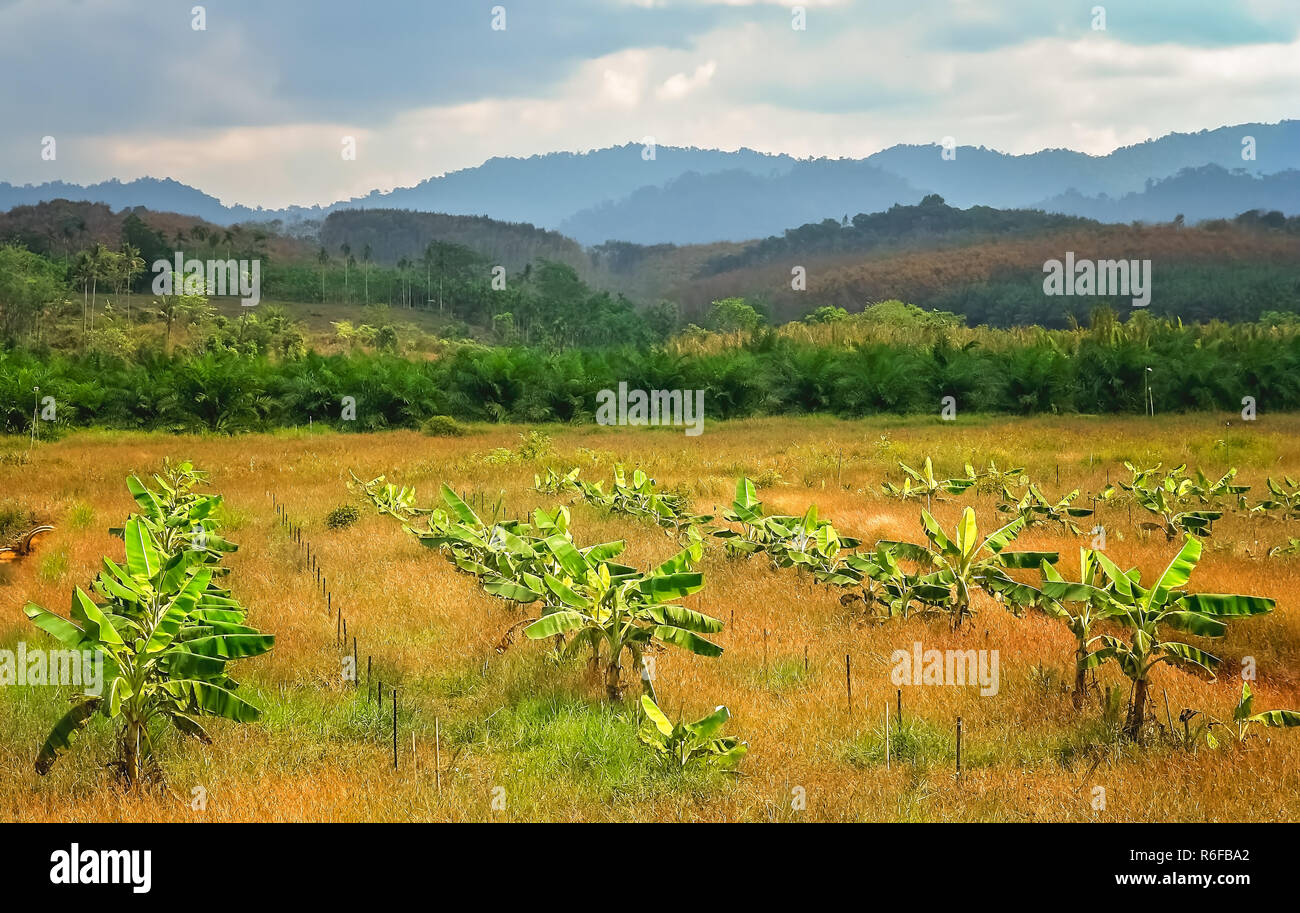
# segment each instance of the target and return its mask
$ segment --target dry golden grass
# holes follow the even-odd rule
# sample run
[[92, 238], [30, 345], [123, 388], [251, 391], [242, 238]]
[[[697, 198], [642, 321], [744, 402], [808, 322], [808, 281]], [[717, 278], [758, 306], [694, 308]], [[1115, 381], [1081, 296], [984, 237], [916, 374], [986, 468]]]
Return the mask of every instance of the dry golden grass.
[[[39, 637], [20, 611], [27, 599], [65, 612], [72, 586], [88, 584], [103, 554], [118, 556], [123, 545], [105, 532], [132, 508], [124, 475], [157, 469], [164, 457], [194, 459], [226, 498], [233, 587], [259, 627], [278, 636], [273, 654], [236, 665], [236, 675], [266, 709], [264, 721], [246, 727], [214, 722], [211, 748], [168, 738], [162, 753], [168, 788], [124, 795], [104, 768], [112, 743], [101, 719], [43, 780], [31, 763], [63, 700], [55, 688], [0, 688], [0, 819], [7, 820], [1125, 820], [1300, 820], [1300, 733], [1276, 732], [1242, 751], [1125, 746], [1106, 735], [1096, 702], [1076, 713], [1064, 691], [1073, 639], [1060, 625], [1038, 615], [1016, 618], [984, 599], [970, 629], [954, 634], [943, 620], [871, 624], [838, 604], [839, 594], [789, 570], [772, 571], [763, 558], [729, 562], [716, 548], [705, 561], [706, 588], [686, 603], [728, 622], [716, 661], [668, 650], [656, 657], [661, 704], [694, 718], [720, 702], [732, 710], [730, 729], [751, 745], [739, 775], [662, 772], [635, 739], [635, 706], [610, 711], [580, 666], [556, 665], [542, 644], [521, 642], [499, 657], [492, 646], [522, 616], [373, 511], [348, 530], [328, 531], [323, 516], [347, 499], [347, 469], [417, 486], [422, 504], [434, 502], [439, 481], [494, 498], [503, 491], [511, 515], [556, 501], [529, 490], [539, 465], [582, 466], [584, 478], [603, 478], [617, 459], [642, 466], [665, 486], [686, 485], [701, 513], [729, 502], [737, 473], [766, 481], [759, 494], [771, 512], [801, 512], [812, 502], [843, 532], [865, 538], [919, 538], [918, 506], [884, 500], [878, 484], [897, 464], [933, 456], [938, 470], [960, 475], [963, 461], [1023, 465], [1050, 492], [1101, 489], [1123, 459], [1221, 469], [1227, 449], [1257, 491], [1267, 473], [1300, 475], [1300, 416], [1267, 417], [1247, 429], [1207, 415], [1150, 420], [1079, 418], [924, 420], [768, 419], [710, 425], [698, 439], [665, 429], [550, 428], [555, 448], [545, 461], [489, 465], [486, 453], [517, 444], [518, 427], [492, 427], [463, 438], [434, 439], [409, 432], [364, 435], [288, 433], [230, 438], [84, 432], [38, 448], [27, 466], [0, 466], [2, 493], [55, 520], [38, 553], [0, 572], [0, 648]], [[1234, 517], [1221, 521], [1191, 588], [1267, 595], [1279, 600], [1275, 615], [1233, 623], [1228, 638], [1210, 647], [1226, 661], [1218, 682], [1161, 668], [1153, 688], [1160, 718], [1190, 706], [1224, 717], [1236, 702], [1241, 657], [1257, 660], [1256, 708], [1300, 708], [1300, 629], [1296, 559], [1265, 560], [1245, 553], [1282, 540], [1281, 526]], [[910, 757], [885, 768], [878, 744], [885, 705], [896, 701], [889, 656], [918, 640], [928, 648], [997, 649], [1001, 690], [985, 698], [973, 687], [904, 686], [902, 700]], [[272, 490], [304, 528], [359, 644], [362, 670], [373, 656], [377, 677], [400, 689], [400, 770], [392, 770], [390, 713], [343, 683], [334, 627], [303, 558], [273, 516]], [[579, 542], [627, 538], [630, 563], [648, 565], [676, 549], [659, 529], [577, 504], [572, 512]], [[1111, 557], [1154, 575], [1177, 546], [1134, 536], [1125, 509], [1102, 509]], [[935, 504], [935, 515], [949, 527], [968, 502], [991, 529], [995, 498], [983, 495]], [[1061, 550], [1066, 568], [1076, 568], [1078, 540], [1034, 529], [1019, 544]], [[956, 716], [964, 719], [966, 773], [954, 780], [951, 742]], [[442, 736], [442, 791], [433, 771], [435, 720]], [[846, 701], [844, 655], [853, 661], [853, 706]], [[194, 788], [207, 790], [206, 811], [190, 809]], [[1106, 809], [1092, 808], [1093, 787], [1106, 788]], [[790, 807], [796, 787], [806, 795], [806, 811]], [[497, 787], [504, 789], [504, 811], [491, 808]], [[1103, 684], [1122, 685], [1118, 672], [1106, 669]]]

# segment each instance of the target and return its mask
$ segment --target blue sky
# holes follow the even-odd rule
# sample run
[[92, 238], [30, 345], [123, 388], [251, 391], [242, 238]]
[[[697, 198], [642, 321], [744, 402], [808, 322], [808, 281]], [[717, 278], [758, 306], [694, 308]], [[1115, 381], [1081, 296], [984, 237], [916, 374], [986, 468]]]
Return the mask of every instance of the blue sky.
[[[18, 183], [168, 176], [202, 188], [231, 204], [311, 204], [409, 184], [495, 156], [585, 150], [653, 137], [660, 144], [756, 149], [805, 156], [862, 156], [897, 142], [937, 142], [943, 137], [1017, 153], [1058, 146], [1096, 153], [1166, 133], [1296, 117], [1300, 82], [1300, 0], [808, 0], [802, 4], [756, 0], [311, 0], [213, 0], [203, 4], [206, 29], [194, 30], [191, 0], [0, 0], [0, 123], [0, 179]], [[355, 162], [339, 155], [345, 135], [358, 141]], [[41, 160], [44, 136], [57, 139], [57, 159]], [[792, 29], [794, 6], [804, 7], [806, 28]], [[496, 6], [505, 9], [505, 30], [491, 28]], [[1096, 7], [1105, 7], [1105, 30], [1095, 29]]]

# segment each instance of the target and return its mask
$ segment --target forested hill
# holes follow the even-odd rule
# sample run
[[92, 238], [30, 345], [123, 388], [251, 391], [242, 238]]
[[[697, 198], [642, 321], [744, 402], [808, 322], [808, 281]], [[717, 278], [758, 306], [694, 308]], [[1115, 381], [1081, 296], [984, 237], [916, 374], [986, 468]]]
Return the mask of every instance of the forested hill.
[[504, 222], [481, 216], [463, 216], [389, 209], [337, 210], [325, 219], [319, 231], [319, 244], [329, 252], [336, 252], [347, 246], [352, 254], [359, 257], [367, 250], [375, 262], [390, 264], [419, 259], [434, 241], [467, 247], [491, 264], [501, 265], [513, 273], [538, 260], [562, 262], [586, 273], [589, 261], [586, 254], [577, 242], [557, 232], [537, 228], [531, 224]]
[[915, 205], [893, 205], [886, 210], [807, 223], [746, 246], [738, 252], [713, 258], [699, 271], [702, 276], [777, 262], [789, 263], [806, 257], [871, 251], [881, 248], [931, 247], [938, 243], [983, 240], [993, 237], [1015, 237], [1086, 227], [1100, 227], [1094, 220], [1033, 210], [1001, 210], [983, 206], [962, 209], [947, 205], [939, 195], [929, 195]]

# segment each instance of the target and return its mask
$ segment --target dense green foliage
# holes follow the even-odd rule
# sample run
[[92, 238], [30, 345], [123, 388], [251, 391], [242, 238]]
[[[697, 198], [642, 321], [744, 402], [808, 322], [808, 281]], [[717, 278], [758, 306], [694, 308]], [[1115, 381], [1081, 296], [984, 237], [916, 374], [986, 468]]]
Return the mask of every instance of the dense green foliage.
[[[54, 396], [58, 425], [187, 430], [237, 430], [326, 423], [347, 431], [416, 426], [433, 415], [488, 421], [590, 421], [596, 410], [595, 393], [624, 381], [638, 389], [704, 389], [708, 418], [819, 412], [847, 416], [939, 412], [941, 397], [954, 396], [960, 412], [1040, 413], [1045, 412], [1142, 412], [1145, 373], [1158, 413], [1202, 409], [1240, 410], [1243, 396], [1254, 396], [1261, 410], [1300, 409], [1300, 336], [1294, 328], [1253, 325], [1188, 327], [1147, 319], [1077, 331], [913, 331], [888, 339], [835, 346], [759, 331], [738, 344], [691, 352], [661, 348], [588, 349], [550, 352], [527, 348], [451, 347], [442, 358], [418, 363], [383, 354], [250, 356], [228, 351], [128, 359], [103, 356], [0, 351], [0, 429], [11, 433], [29, 430], [38, 397]], [[343, 420], [344, 396], [356, 398], [355, 420]]]

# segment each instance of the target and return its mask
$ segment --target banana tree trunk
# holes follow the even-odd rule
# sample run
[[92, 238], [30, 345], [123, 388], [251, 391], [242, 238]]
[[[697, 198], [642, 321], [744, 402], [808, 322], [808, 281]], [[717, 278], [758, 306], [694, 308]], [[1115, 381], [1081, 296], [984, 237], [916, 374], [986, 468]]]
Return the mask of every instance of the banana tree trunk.
[[623, 686], [621, 680], [621, 659], [617, 654], [609, 663], [606, 668], [606, 686], [608, 699], [612, 702], [621, 702], [623, 695]]
[[1081, 650], [1076, 653], [1076, 671], [1074, 689], [1072, 695], [1072, 704], [1075, 710], [1080, 710], [1083, 706], [1087, 687], [1086, 678], [1087, 670], [1086, 663], [1087, 655], [1086, 650]]
[[1145, 712], [1147, 700], [1148, 681], [1144, 678], [1135, 681], [1133, 696], [1125, 726], [1125, 735], [1134, 742], [1139, 741], [1145, 720]]

